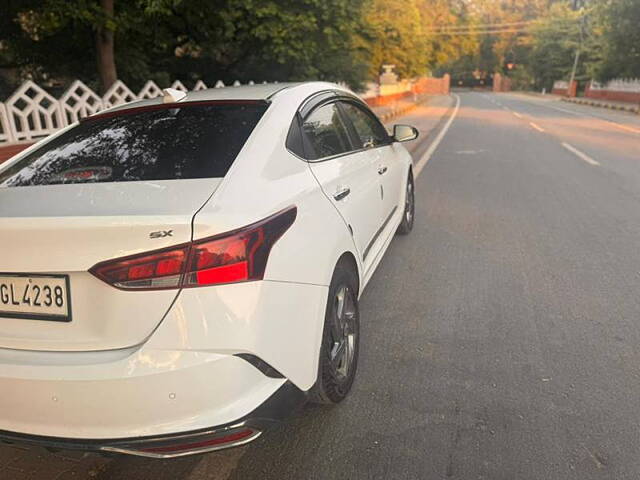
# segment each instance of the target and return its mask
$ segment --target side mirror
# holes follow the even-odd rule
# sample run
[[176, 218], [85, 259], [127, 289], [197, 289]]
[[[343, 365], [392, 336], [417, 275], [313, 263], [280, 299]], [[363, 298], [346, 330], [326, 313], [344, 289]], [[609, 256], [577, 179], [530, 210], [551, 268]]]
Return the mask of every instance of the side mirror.
[[405, 142], [417, 139], [419, 135], [419, 131], [414, 127], [407, 125], [394, 125], [393, 130], [393, 140], [399, 142]]

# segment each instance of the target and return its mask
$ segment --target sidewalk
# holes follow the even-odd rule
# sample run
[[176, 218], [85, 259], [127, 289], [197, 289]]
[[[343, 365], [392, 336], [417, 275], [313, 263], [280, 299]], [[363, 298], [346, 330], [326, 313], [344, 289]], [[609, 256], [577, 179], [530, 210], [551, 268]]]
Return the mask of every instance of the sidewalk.
[[606, 100], [601, 100], [583, 97], [577, 97], [573, 98], [563, 97], [560, 100], [572, 103], [610, 109], [630, 112], [640, 114], [640, 105], [626, 102], [621, 102]]
[[416, 94], [413, 98], [409, 99], [410, 98], [399, 100], [390, 105], [378, 107], [370, 107], [373, 112], [380, 118], [383, 123], [385, 123], [394, 118], [406, 114], [418, 106], [428, 101], [434, 95], [422, 94]]

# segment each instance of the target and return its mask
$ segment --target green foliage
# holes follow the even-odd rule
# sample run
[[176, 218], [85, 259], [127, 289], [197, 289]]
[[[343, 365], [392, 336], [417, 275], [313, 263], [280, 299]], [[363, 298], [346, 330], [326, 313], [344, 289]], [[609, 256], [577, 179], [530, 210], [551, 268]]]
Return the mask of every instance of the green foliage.
[[595, 76], [600, 80], [605, 81], [614, 78], [640, 78], [640, 0], [603, 0], [597, 10], [600, 32], [602, 36], [603, 50], [600, 61], [593, 69]]
[[115, 51], [119, 77], [135, 89], [150, 77], [165, 85], [171, 77], [190, 82], [202, 78], [211, 82], [220, 79], [226, 82], [242, 81], [322, 79], [347, 82], [356, 87], [365, 79], [368, 66], [366, 52], [356, 44], [356, 33], [361, 30], [361, 0], [215, 0], [115, 0], [115, 17], [109, 18], [104, 15], [97, 0], [0, 0], [0, 9], [6, 13], [0, 21], [0, 40], [4, 48], [0, 49], [0, 66], [17, 68], [36, 79], [44, 77], [68, 78], [79, 77], [93, 84], [97, 83], [94, 34], [99, 27], [105, 27], [115, 32]]
[[555, 80], [568, 79], [574, 62], [576, 51], [580, 45], [580, 13], [572, 10], [566, 3], [557, 3], [551, 6], [547, 15], [539, 20], [533, 31], [532, 40], [533, 45], [528, 61], [529, 67], [534, 73], [536, 83], [538, 87], [550, 90]]
[[554, 4], [546, 15], [539, 20], [532, 37], [532, 49], [529, 61], [529, 69], [534, 73], [537, 85], [550, 88], [554, 80], [569, 78], [572, 69], [576, 51], [581, 51], [575, 78], [584, 83], [593, 78], [604, 81], [614, 78], [631, 78], [640, 77], [640, 2], [636, 0], [594, 0], [586, 3], [584, 7], [577, 11], [571, 10], [569, 2], [563, 1]]
[[[581, 51], [576, 78], [605, 80], [615, 77], [640, 77], [640, 0], [592, 0], [576, 4], [570, 0], [335, 0], [139, 0], [115, 0], [114, 17], [106, 16], [99, 0], [0, 0], [0, 88], [6, 93], [26, 77], [61, 85], [77, 77], [98, 89], [96, 65], [96, 33], [105, 29], [114, 32], [117, 75], [136, 90], [149, 78], [164, 86], [176, 78], [189, 85], [202, 78], [208, 84], [220, 79], [227, 83], [235, 81], [289, 81], [315, 79], [344, 81], [356, 88], [366, 81], [376, 79], [384, 62], [397, 65], [396, 72], [405, 77], [449, 71], [455, 77], [487, 77], [495, 71], [510, 75], [516, 86], [550, 87], [555, 79], [568, 79], [577, 50]], [[444, 27], [477, 27], [535, 21], [523, 31], [475, 35], [437, 34]], [[506, 62], [517, 64], [514, 71], [505, 70]]]
[[433, 30], [446, 26], [463, 24], [466, 18], [466, 3], [457, 4], [448, 0], [369, 0], [364, 13], [364, 26], [363, 37], [366, 50], [369, 52], [370, 76], [374, 78], [381, 70], [381, 66], [386, 63], [396, 65], [396, 73], [403, 77], [412, 77], [426, 74], [449, 61], [475, 49], [477, 41], [468, 37], [448, 37], [433, 35]]

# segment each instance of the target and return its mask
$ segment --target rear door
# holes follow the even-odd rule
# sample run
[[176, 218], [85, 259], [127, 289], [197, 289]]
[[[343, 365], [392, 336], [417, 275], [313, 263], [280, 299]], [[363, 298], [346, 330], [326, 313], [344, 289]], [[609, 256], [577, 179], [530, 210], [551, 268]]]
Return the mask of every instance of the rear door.
[[302, 121], [302, 133], [305, 143], [305, 153], [311, 169], [324, 192], [340, 213], [352, 232], [356, 246], [366, 269], [372, 257], [370, 250], [381, 223], [381, 207], [380, 184], [376, 168], [376, 158], [367, 151], [358, 149], [350, 135], [337, 102], [323, 104], [311, 111]]

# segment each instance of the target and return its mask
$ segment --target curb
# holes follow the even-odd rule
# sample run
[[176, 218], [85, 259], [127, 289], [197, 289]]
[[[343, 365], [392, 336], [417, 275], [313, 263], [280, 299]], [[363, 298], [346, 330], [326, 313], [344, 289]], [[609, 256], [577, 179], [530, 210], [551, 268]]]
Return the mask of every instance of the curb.
[[430, 97], [428, 96], [425, 98], [421, 99], [416, 102], [400, 108], [392, 110], [392, 111], [378, 116], [383, 123], [385, 123], [394, 118], [405, 114], [414, 109], [418, 106], [428, 101]]
[[614, 110], [625, 111], [633, 113], [640, 114], [640, 106], [619, 104], [620, 103], [605, 103], [603, 102], [585, 99], [571, 98], [564, 97], [560, 99], [566, 102], [597, 107], [610, 109]]

